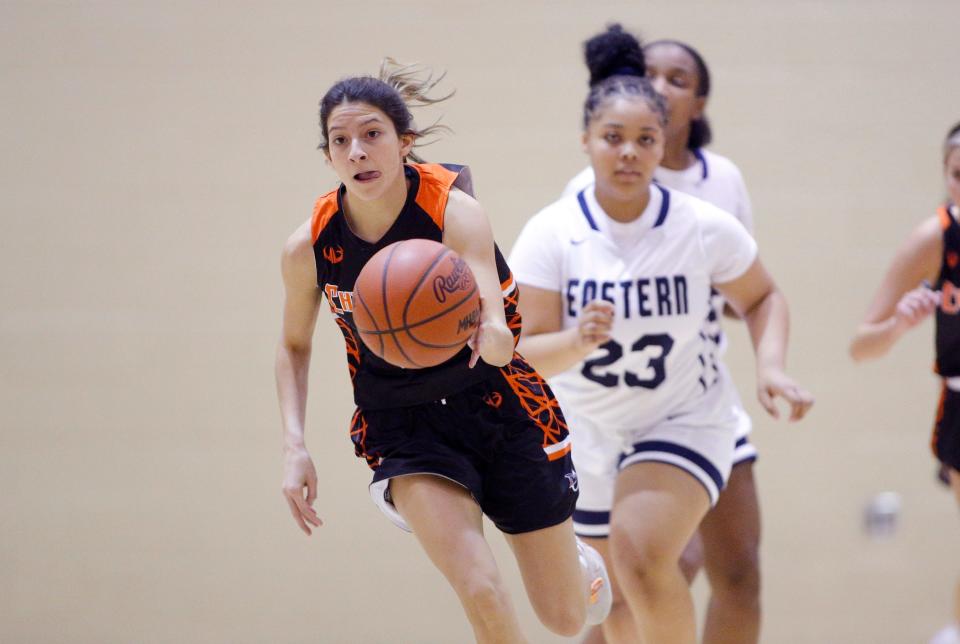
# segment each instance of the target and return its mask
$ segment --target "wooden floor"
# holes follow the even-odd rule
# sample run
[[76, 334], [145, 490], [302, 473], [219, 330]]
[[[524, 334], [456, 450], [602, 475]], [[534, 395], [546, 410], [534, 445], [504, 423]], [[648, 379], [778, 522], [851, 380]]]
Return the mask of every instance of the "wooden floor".
[[[932, 375], [932, 325], [913, 331], [883, 362], [855, 368], [846, 356], [846, 345], [898, 242], [943, 200], [940, 147], [947, 128], [960, 119], [956, 51], [960, 6], [955, 0], [902, 2], [849, 0], [689, 2], [438, 2], [64, 2], [9, 0], [0, 4], [0, 189], [4, 203], [0, 223], [0, 639], [5, 642], [446, 643], [471, 640], [458, 603], [411, 538], [382, 518], [365, 492], [370, 473], [354, 456], [346, 432], [351, 406], [341, 338], [326, 313], [321, 314], [311, 378], [308, 443], [321, 475], [318, 511], [327, 524], [309, 540], [297, 530], [280, 495], [280, 434], [272, 371], [281, 300], [279, 254], [282, 243], [335, 180], [318, 151], [317, 100], [342, 75], [375, 71], [384, 54], [445, 69], [457, 96], [437, 110], [456, 132], [424, 152], [432, 160], [469, 163], [501, 246], [507, 250], [526, 219], [557, 196], [568, 178], [585, 165], [578, 134], [586, 82], [579, 43], [614, 19], [650, 38], [675, 37], [697, 45], [713, 69], [714, 149], [739, 163], [752, 195], [761, 254], [790, 299], [793, 321], [790, 371], [818, 395], [817, 407], [803, 425], [776, 424], [758, 413], [747, 335], [735, 327], [728, 362], [755, 418], [764, 524], [764, 642], [776, 644], [924, 643], [947, 619], [960, 564], [958, 512], [952, 497], [936, 483], [927, 444], [939, 385]], [[899, 529], [889, 540], [871, 540], [862, 531], [862, 509], [874, 494], [888, 490], [902, 495]], [[502, 538], [489, 533], [532, 643], [560, 642], [536, 623]]]

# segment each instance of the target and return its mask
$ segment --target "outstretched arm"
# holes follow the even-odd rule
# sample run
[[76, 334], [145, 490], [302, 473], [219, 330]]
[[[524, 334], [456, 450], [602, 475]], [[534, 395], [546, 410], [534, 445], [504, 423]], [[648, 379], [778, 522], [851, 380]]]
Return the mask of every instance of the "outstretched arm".
[[285, 294], [281, 337], [278, 346], [275, 367], [278, 397], [282, 416], [284, 468], [283, 492], [295, 521], [306, 534], [311, 534], [310, 525], [317, 526], [322, 524], [312, 507], [316, 496], [317, 482], [315, 468], [305, 446], [304, 427], [308, 376], [313, 335], [320, 299], [309, 226], [305, 224], [290, 237], [283, 250], [281, 265]]
[[922, 223], [908, 238], [898, 250], [863, 320], [852, 339], [849, 350], [852, 358], [856, 361], [877, 358], [886, 354], [902, 335], [932, 313], [939, 302], [938, 294], [921, 284], [923, 281], [932, 282], [936, 279], [942, 261], [943, 249], [942, 234], [938, 218], [930, 218]]
[[776, 397], [781, 397], [787, 401], [791, 409], [790, 420], [798, 420], [804, 416], [813, 404], [813, 396], [785, 374], [785, 362], [789, 331], [789, 314], [786, 300], [761, 262], [757, 257], [743, 275], [729, 282], [714, 285], [747, 323], [755, 350], [757, 377], [757, 393], [759, 401], [771, 416], [779, 419], [779, 412], [774, 403]]

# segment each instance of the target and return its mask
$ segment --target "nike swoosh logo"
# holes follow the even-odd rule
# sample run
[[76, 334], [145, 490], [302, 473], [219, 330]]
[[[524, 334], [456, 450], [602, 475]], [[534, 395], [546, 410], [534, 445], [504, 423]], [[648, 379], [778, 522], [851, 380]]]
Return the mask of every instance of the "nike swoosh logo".
[[583, 238], [585, 239], [571, 239], [570, 242], [573, 245], [579, 245], [583, 243], [587, 239]]

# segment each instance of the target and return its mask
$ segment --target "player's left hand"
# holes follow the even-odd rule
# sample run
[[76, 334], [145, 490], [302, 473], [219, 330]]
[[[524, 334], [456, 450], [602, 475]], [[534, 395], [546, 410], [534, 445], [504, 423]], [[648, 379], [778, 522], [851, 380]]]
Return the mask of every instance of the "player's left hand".
[[284, 450], [284, 462], [283, 493], [294, 519], [305, 534], [311, 536], [311, 527], [321, 527], [322, 522], [313, 507], [317, 494], [317, 480], [316, 469], [308, 452], [302, 446], [289, 448]]
[[775, 399], [779, 397], [785, 400], [790, 406], [791, 411], [789, 420], [796, 421], [804, 417], [814, 403], [814, 399], [811, 394], [779, 369], [769, 369], [758, 374], [757, 391], [759, 402], [773, 418], [780, 419], [780, 413], [775, 404]]
[[499, 367], [508, 364], [513, 357], [514, 345], [512, 332], [504, 325], [490, 322], [484, 319], [485, 298], [480, 297], [480, 320], [476, 330], [466, 344], [473, 350], [468, 366], [473, 369], [481, 357], [488, 364]]

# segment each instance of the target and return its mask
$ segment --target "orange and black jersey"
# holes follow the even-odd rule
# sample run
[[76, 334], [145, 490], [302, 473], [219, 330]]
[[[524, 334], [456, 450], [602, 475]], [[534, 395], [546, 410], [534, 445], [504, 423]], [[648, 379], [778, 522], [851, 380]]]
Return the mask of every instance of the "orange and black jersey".
[[[350, 230], [342, 208], [343, 186], [319, 198], [312, 217], [312, 235], [318, 282], [346, 342], [348, 365], [357, 406], [366, 409], [386, 409], [410, 406], [441, 399], [486, 379], [499, 376], [499, 370], [481, 361], [472, 370], [467, 366], [472, 351], [466, 347], [450, 360], [434, 367], [410, 370], [393, 366], [371, 353], [359, 339], [353, 319], [353, 290], [356, 279], [366, 262], [379, 250], [395, 242], [407, 239], [422, 238], [442, 242], [445, 210], [450, 189], [457, 188], [472, 195], [469, 169], [463, 166], [440, 164], [410, 164], [404, 166], [408, 187], [407, 198], [396, 220], [380, 240], [372, 244], [361, 239]], [[513, 332], [515, 345], [520, 333], [520, 318], [517, 310], [518, 290], [500, 249], [495, 247], [495, 255], [507, 322]]]
[[947, 204], [939, 209], [938, 213], [943, 233], [943, 251], [940, 271], [937, 281], [936, 288], [942, 292], [942, 301], [936, 312], [936, 370], [942, 377], [951, 377], [960, 376], [960, 225], [957, 220], [958, 207]]

